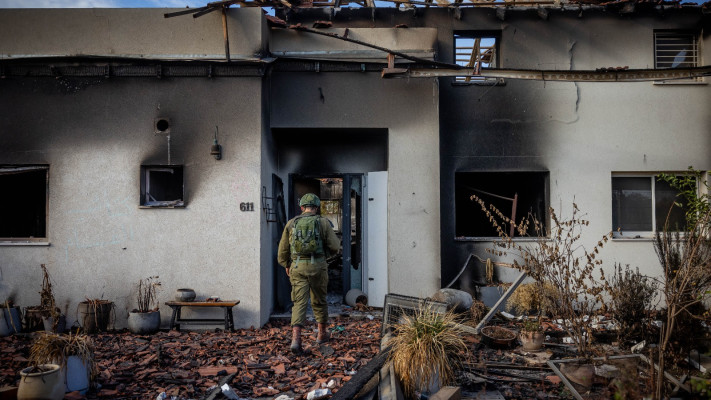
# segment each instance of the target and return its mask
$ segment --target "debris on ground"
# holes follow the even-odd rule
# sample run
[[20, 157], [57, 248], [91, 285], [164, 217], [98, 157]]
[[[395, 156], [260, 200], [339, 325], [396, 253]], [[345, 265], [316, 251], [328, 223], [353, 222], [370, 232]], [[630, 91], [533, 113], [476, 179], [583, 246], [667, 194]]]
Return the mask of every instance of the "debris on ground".
[[[381, 319], [338, 317], [331, 320], [331, 339], [325, 346], [316, 344], [316, 326], [307, 325], [303, 332], [304, 354], [296, 357], [288, 351], [291, 338], [291, 329], [288, 320], [273, 320], [259, 329], [241, 329], [231, 333], [220, 330], [206, 332], [186, 331], [162, 331], [154, 335], [140, 336], [123, 331], [90, 335], [96, 344], [95, 359], [99, 372], [96, 378], [97, 388], [86, 394], [87, 399], [117, 398], [144, 399], [204, 399], [216, 389], [218, 398], [235, 398], [225, 396], [224, 386], [239, 399], [274, 398], [284, 394], [288, 398], [305, 399], [308, 393], [321, 389], [336, 391], [345, 383], [380, 350]], [[30, 348], [36, 333], [27, 333], [0, 338], [0, 387], [19, 385], [19, 371], [27, 367]]]

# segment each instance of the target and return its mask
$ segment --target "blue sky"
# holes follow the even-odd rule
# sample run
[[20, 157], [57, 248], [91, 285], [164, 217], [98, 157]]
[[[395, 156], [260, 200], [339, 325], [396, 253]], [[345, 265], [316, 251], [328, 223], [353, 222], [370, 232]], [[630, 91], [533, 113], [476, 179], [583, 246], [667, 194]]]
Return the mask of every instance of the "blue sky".
[[[147, 7], [168, 8], [184, 8], [188, 6], [192, 8], [205, 6], [207, 3], [216, 0], [0, 0], [0, 8], [90, 8], [94, 7], [99, 8], [135, 8]], [[685, 0], [685, 2], [691, 2], [700, 4], [706, 0]]]
[[209, 2], [215, 0], [0, 0], [0, 8], [90, 8], [94, 7], [99, 8], [134, 8], [147, 7], [170, 8], [183, 8], [188, 6], [192, 8], [205, 6]]

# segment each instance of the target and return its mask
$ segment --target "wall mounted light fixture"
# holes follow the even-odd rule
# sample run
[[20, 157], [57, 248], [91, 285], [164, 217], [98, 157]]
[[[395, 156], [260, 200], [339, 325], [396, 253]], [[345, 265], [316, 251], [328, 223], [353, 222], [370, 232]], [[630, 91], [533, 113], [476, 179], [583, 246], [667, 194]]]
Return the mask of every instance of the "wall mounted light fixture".
[[210, 154], [215, 157], [216, 160], [220, 160], [222, 156], [221, 147], [222, 146], [218, 144], [217, 135], [218, 131], [218, 127], [216, 125], [215, 136], [213, 141], [213, 145], [211, 146], [211, 150]]

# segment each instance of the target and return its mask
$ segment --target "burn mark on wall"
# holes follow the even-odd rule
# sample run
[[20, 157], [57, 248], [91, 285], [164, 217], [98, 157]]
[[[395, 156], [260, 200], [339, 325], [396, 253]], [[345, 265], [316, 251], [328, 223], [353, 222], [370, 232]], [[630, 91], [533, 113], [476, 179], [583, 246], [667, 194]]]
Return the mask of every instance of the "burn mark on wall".
[[387, 170], [388, 163], [387, 156], [387, 148], [388, 138], [387, 129], [360, 129], [300, 128], [296, 129], [274, 128], [272, 130], [277, 150], [279, 172], [307, 174], [342, 173], [362, 173], [372, 171], [382, 171]]

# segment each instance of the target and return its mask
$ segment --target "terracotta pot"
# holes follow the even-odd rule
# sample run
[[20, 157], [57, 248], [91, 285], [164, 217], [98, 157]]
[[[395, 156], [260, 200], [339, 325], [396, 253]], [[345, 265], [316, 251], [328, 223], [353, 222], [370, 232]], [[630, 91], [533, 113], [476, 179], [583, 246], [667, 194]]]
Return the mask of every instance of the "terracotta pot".
[[38, 306], [29, 306], [31, 307], [26, 307], [24, 313], [25, 331], [32, 332], [44, 330], [44, 325], [42, 320], [42, 316], [45, 310]]
[[106, 332], [108, 326], [113, 308], [113, 302], [109, 301], [90, 302], [84, 301], [78, 304], [78, 318], [84, 331], [87, 333]]
[[591, 389], [595, 372], [594, 364], [588, 363], [569, 362], [571, 363], [561, 363], [560, 368], [561, 373], [570, 381], [581, 386], [586, 389]]
[[543, 343], [545, 339], [545, 334], [540, 331], [523, 331], [519, 334], [519, 338], [525, 351], [535, 351], [539, 350], [543, 347]]
[[160, 311], [151, 311], [146, 313], [134, 312], [129, 312], [128, 321], [128, 328], [132, 333], [141, 335], [152, 334], [158, 331], [160, 327]]
[[515, 332], [506, 328], [498, 326], [487, 326], [481, 329], [481, 334], [483, 338], [485, 343], [490, 347], [495, 348], [510, 348], [517, 336]]
[[[31, 367], [24, 369], [20, 372], [20, 382], [17, 394], [17, 400], [24, 400], [41, 399], [52, 400], [60, 400], [64, 398], [65, 390], [63, 375], [61, 374], [59, 365], [53, 364], [44, 364], [36, 367]], [[31, 371], [36, 368], [42, 369], [36, 373]]]

